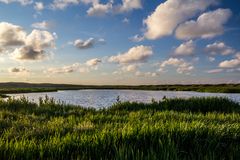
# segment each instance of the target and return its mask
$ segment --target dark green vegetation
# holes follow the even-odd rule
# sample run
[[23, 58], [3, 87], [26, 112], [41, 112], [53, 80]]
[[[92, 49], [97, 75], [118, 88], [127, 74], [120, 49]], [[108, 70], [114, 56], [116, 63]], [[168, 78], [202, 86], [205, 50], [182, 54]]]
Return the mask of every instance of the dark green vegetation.
[[145, 85], [135, 86], [113, 85], [104, 85], [100, 86], [92, 85], [80, 85], [58, 84], [41, 84], [21, 83], [0, 83], [0, 94], [22, 93], [39, 92], [47, 92], [61, 90], [70, 90], [91, 89], [120, 89], [141, 90], [153, 90], [174, 91], [187, 91], [206, 92], [227, 93], [240, 93], [240, 84], [223, 84], [209, 85], [205, 84], [195, 85]]
[[150, 104], [124, 102], [123, 104], [119, 102], [107, 109], [96, 110], [61, 104], [57, 104], [53, 99], [47, 97], [44, 99], [40, 99], [38, 104], [30, 102], [25, 98], [19, 100], [9, 99], [6, 101], [0, 100], [0, 159], [97, 159], [129, 159], [133, 160], [150, 159], [170, 160], [181, 159], [204, 159], [229, 160], [240, 159], [240, 105], [225, 98], [192, 98], [187, 100], [181, 99], [164, 99], [160, 102], [154, 101]]
[[0, 98], [8, 98], [9, 96], [2, 94], [0, 94]]

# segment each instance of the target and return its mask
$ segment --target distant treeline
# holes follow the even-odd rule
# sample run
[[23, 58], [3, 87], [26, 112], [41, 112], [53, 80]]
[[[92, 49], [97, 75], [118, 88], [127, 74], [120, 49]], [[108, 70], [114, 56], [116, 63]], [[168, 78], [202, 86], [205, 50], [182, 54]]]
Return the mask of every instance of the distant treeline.
[[227, 93], [240, 93], [240, 84], [202, 84], [196, 85], [198, 84], [186, 85], [175, 84], [171, 85], [140, 85], [136, 86], [124, 85], [82, 85], [60, 84], [55, 84], [43, 83], [39, 84], [25, 83], [0, 83], [0, 94], [20, 93], [35, 92], [47, 92], [61, 90], [70, 90], [91, 89], [120, 89], [141, 90], [154, 90], [175, 91], [187, 91], [206, 92]]

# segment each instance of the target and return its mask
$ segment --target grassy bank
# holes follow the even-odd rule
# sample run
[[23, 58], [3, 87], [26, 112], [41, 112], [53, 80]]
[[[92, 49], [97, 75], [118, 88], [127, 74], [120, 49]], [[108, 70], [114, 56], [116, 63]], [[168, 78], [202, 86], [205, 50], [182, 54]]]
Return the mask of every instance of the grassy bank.
[[240, 84], [223, 84], [209, 85], [205, 84], [195, 85], [141, 85], [137, 86], [113, 85], [98, 85], [100, 86], [94, 85], [79, 85], [57, 84], [41, 84], [21, 83], [0, 83], [0, 94], [20, 93], [41, 92], [45, 92], [61, 90], [70, 90], [91, 89], [118, 89], [139, 90], [153, 90], [174, 91], [188, 91], [205, 92], [226, 93], [240, 93]]
[[132, 103], [128, 102], [124, 103], [118, 103], [107, 109], [96, 110], [61, 104], [56, 104], [54, 100], [48, 98], [40, 100], [39, 104], [31, 103], [25, 98], [18, 100], [10, 99], [6, 101], [0, 100], [0, 159], [134, 159], [162, 159], [166, 160], [183, 159], [240, 159], [240, 105], [225, 98], [192, 98], [187, 100], [181, 99], [166, 99], [160, 102], [153, 101], [153, 104]]

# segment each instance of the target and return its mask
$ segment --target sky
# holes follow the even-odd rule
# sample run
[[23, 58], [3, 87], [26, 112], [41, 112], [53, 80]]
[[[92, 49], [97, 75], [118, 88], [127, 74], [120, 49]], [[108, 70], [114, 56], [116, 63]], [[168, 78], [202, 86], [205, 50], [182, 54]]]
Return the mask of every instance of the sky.
[[0, 82], [59, 83], [93, 85], [122, 85], [161, 84], [197, 84], [240, 83], [240, 4], [238, 0], [137, 0], [10, 0], [0, 0]]

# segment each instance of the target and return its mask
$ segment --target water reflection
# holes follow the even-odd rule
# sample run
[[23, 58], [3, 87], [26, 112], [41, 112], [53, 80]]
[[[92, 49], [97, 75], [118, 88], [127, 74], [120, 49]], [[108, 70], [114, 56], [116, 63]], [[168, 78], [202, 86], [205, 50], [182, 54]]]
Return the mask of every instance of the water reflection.
[[18, 98], [24, 95], [24, 96], [28, 97], [29, 100], [34, 100], [32, 101], [38, 102], [39, 97], [43, 97], [43, 98], [47, 95], [50, 97], [52, 97], [57, 100], [63, 101], [68, 104], [79, 105], [84, 107], [88, 107], [101, 108], [110, 106], [117, 101], [118, 95], [121, 102], [122, 101], [132, 101], [139, 102], [150, 103], [152, 99], [159, 100], [160, 100], [165, 96], [168, 98], [172, 98], [179, 97], [183, 98], [196, 97], [227, 97], [235, 101], [240, 102], [240, 94], [234, 94], [212, 93], [202, 93], [198, 92], [180, 91], [152, 91], [130, 90], [75, 90], [73, 91], [66, 91], [38, 93], [17, 94], [13, 94], [9, 95], [12, 96], [16, 98]]

